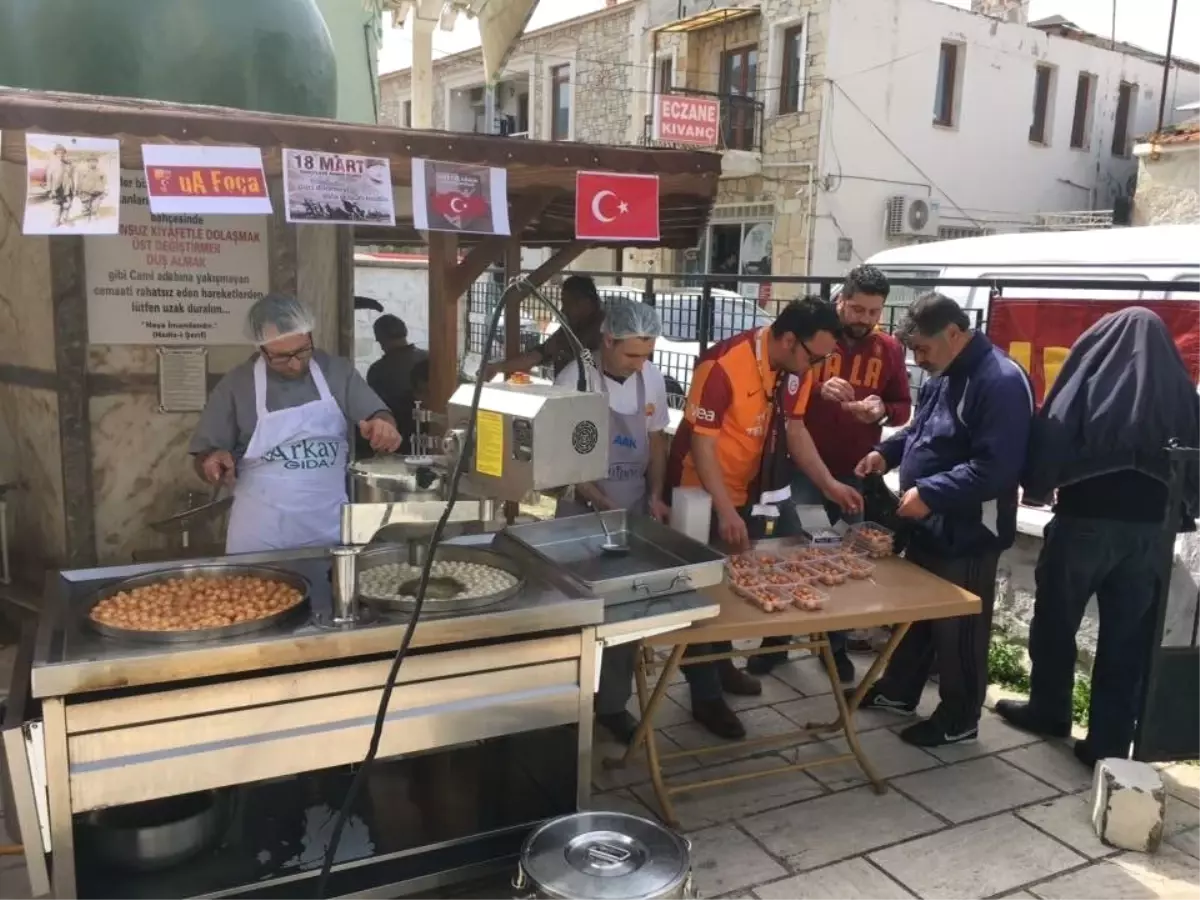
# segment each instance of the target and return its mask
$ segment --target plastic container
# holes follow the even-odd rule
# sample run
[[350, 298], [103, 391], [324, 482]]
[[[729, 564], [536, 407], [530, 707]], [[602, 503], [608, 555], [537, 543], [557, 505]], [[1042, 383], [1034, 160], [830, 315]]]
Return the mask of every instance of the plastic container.
[[779, 588], [776, 592], [788, 594], [793, 607], [806, 611], [816, 611], [824, 608], [830, 596], [812, 584], [803, 584], [787, 588]]
[[873, 522], [866, 522], [851, 526], [844, 540], [845, 546], [863, 549], [871, 558], [884, 558], [894, 554], [894, 532], [886, 527]]
[[793, 585], [785, 587], [766, 586], [752, 587], [741, 586], [735, 583], [732, 586], [733, 591], [764, 612], [779, 612], [793, 605], [796, 598], [795, 589], [805, 587], [801, 585]]
[[875, 564], [868, 555], [857, 552], [851, 552], [836, 558], [837, 564], [846, 570], [849, 578], [862, 580], [871, 578], [876, 568]]
[[828, 586], [834, 586], [846, 583], [849, 577], [849, 570], [840, 561], [838, 557], [832, 556], [826, 559], [810, 561], [802, 564], [812, 580]]
[[790, 572], [779, 567], [767, 566], [752, 568], [734, 569], [729, 572], [729, 579], [731, 583], [737, 586], [750, 588], [764, 586], [786, 586], [803, 582], [809, 580], [808, 576], [803, 573]]
[[774, 567], [784, 559], [782, 552], [772, 551], [762, 551], [754, 549], [729, 556], [726, 560], [726, 567], [731, 573], [757, 570]]
[[804, 562], [827, 559], [843, 552], [843, 548], [837, 545], [833, 546], [806, 544], [788, 550], [785, 554], [789, 562]]

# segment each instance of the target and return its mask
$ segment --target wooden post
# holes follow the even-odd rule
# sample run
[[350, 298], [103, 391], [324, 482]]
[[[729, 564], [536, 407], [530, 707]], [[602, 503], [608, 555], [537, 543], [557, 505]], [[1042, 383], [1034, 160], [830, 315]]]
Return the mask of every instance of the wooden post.
[[428, 235], [429, 284], [428, 303], [428, 320], [430, 361], [428, 406], [433, 412], [445, 414], [450, 397], [458, 384], [458, 296], [449, 289], [457, 264], [457, 236], [453, 233], [430, 231]]
[[[511, 358], [521, 353], [521, 295], [515, 290], [506, 292], [504, 299], [505, 305], [505, 358]], [[506, 286], [521, 273], [521, 246], [519, 237], [513, 237], [506, 246], [504, 256], [504, 277]], [[519, 503], [512, 501], [505, 501], [504, 508], [506, 522], [511, 525], [519, 513]]]

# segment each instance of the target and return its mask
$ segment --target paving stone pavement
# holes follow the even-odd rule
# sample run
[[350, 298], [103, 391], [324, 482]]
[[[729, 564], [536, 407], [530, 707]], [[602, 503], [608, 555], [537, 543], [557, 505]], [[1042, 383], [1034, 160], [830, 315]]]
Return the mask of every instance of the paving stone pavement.
[[[1017, 730], [986, 710], [977, 743], [929, 752], [903, 744], [894, 733], [912, 720], [876, 713], [864, 715], [863, 746], [890, 785], [885, 795], [875, 795], [855, 766], [837, 765], [749, 780], [674, 797], [682, 828], [693, 844], [693, 870], [701, 897], [779, 900], [786, 898], [1034, 898], [1038, 900], [1093, 898], [1200, 898], [1200, 767], [1179, 764], [1162, 769], [1168, 795], [1163, 849], [1153, 856], [1116, 850], [1099, 842], [1090, 825], [1090, 775], [1075, 761], [1066, 742], [1041, 740]], [[748, 704], [744, 717], [751, 736], [778, 733], [786, 723], [828, 719], [833, 707], [828, 686], [810, 658], [792, 661], [769, 680], [762, 704]], [[839, 752], [845, 742], [810, 740], [791, 747], [740, 750], [733, 743], [725, 753], [679, 759], [670, 769], [681, 780], [765, 770], [831, 749]], [[601, 759], [619, 750], [598, 732], [593, 806], [654, 817], [654, 797], [644, 759], [622, 770], [605, 767]], [[674, 688], [661, 737], [665, 748], [689, 750], [707, 742], [689, 722], [686, 687]], [[0, 856], [0, 898], [22, 900], [30, 895], [21, 858]], [[506, 877], [447, 895], [455, 897], [511, 897]], [[936, 701], [935, 688], [921, 704], [926, 713]]]

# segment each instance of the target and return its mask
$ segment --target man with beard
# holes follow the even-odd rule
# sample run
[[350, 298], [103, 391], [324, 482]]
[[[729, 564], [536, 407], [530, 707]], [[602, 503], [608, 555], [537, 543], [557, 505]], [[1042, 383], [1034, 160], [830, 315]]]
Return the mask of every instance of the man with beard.
[[[780, 498], [767, 496], [772, 486], [761, 483], [767, 466], [768, 438], [779, 412], [786, 421], [786, 452], [832, 502], [849, 511], [861, 510], [862, 498], [856, 490], [835, 480], [820, 458], [803, 421], [813, 381], [812, 369], [835, 350], [840, 323], [834, 306], [813, 296], [789, 303], [771, 326], [746, 331], [710, 347], [699, 359], [692, 379], [684, 418], [672, 442], [666, 483], [671, 486], [701, 486], [712, 498], [715, 537], [731, 550], [743, 550], [764, 533], [766, 519], [754, 507], [772, 507]], [[722, 692], [754, 696], [762, 691], [759, 681], [726, 661], [685, 666], [683, 670], [692, 690], [693, 718], [716, 735], [734, 739], [744, 737], [744, 727], [725, 701]], [[733, 648], [728, 643], [690, 646], [686, 655], [728, 652]]]
[[[885, 274], [872, 266], [860, 266], [848, 274], [836, 303], [842, 333], [834, 352], [814, 371], [818, 387], [805, 415], [805, 424], [820, 457], [836, 480], [861, 491], [863, 482], [855, 473], [855, 466], [881, 439], [883, 426], [903, 426], [911, 414], [911, 397], [903, 347], [895, 338], [877, 329], [890, 287]], [[852, 525], [862, 519], [861, 514], [845, 512], [837, 503], [827, 498], [806, 473], [798, 472], [792, 484], [792, 501], [799, 505], [824, 505], [831, 524], [843, 520]], [[846, 648], [847, 632], [832, 632], [829, 637], [839, 677], [843, 683], [852, 683], [856, 673]], [[750, 656], [745, 669], [755, 675], [764, 675], [788, 658], [786, 651]], [[790, 638], [765, 638], [761, 646], [786, 645]], [[794, 515], [794, 509], [785, 507], [785, 515]]]
[[[594, 280], [586, 276], [574, 275], [564, 280], [561, 290], [561, 311], [572, 331], [583, 346], [594, 355], [598, 352], [601, 341], [601, 329], [604, 319], [604, 311]], [[575, 359], [576, 349], [563, 329], [559, 328], [538, 347], [503, 361], [489, 364], [485, 370], [485, 379], [490, 380], [497, 375], [528, 371], [538, 366], [551, 366], [555, 377]]]
[[897, 515], [914, 521], [906, 555], [908, 560], [982, 598], [981, 614], [917, 623], [910, 627], [879, 681], [868, 691], [860, 706], [913, 715], [931, 671], [937, 666], [941, 702], [931, 717], [901, 731], [901, 739], [918, 746], [934, 747], [975, 739], [987, 684], [987, 655], [999, 554], [1015, 542], [1019, 481], [1025, 459], [1034, 406], [1032, 383], [1022, 368], [972, 327], [968, 316], [951, 298], [932, 292], [914, 301], [898, 333], [922, 369], [933, 376], [922, 386], [912, 424], [881, 443], [858, 463], [855, 473], [861, 477], [899, 467], [901, 500]]

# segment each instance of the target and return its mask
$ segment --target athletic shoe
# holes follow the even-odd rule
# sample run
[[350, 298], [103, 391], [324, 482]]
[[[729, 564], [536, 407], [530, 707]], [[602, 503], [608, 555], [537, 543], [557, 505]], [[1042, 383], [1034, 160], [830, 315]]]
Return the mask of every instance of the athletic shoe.
[[1068, 721], [1054, 721], [1040, 714], [1030, 703], [1002, 698], [996, 703], [995, 712], [1011, 724], [1025, 731], [1054, 738], [1064, 738], [1070, 736], [1071, 726]]
[[[916, 704], [909, 704], [903, 701], [892, 699], [882, 694], [876, 686], [872, 686], [864, 696], [858, 707], [859, 710], [870, 709], [890, 711], [905, 716], [911, 716], [915, 714]], [[848, 700], [853, 696], [854, 690], [850, 689], [844, 692]]]
[[978, 723], [965, 728], [947, 728], [936, 716], [918, 722], [902, 730], [898, 735], [904, 742], [920, 747], [931, 748], [975, 740], [978, 736]]

